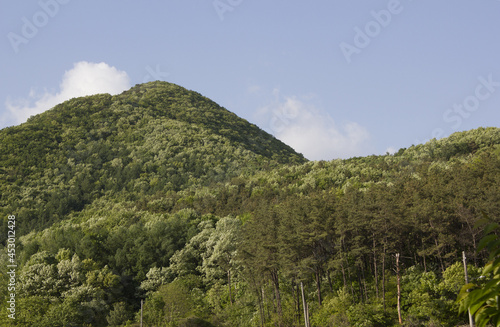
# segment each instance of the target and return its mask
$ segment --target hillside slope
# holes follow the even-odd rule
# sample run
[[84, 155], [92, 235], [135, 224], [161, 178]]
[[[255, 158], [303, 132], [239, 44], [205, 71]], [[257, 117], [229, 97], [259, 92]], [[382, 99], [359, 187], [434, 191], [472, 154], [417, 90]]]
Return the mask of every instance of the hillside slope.
[[70, 212], [82, 210], [85, 205], [106, 194], [150, 194], [174, 192], [192, 187], [205, 186], [226, 181], [235, 176], [273, 167], [286, 163], [302, 163], [306, 161], [303, 156], [270, 135], [197, 93], [167, 82], [153, 82], [136, 86], [120, 95], [113, 96], [106, 94], [71, 99], [42, 114], [32, 117], [25, 124], [0, 130], [0, 211], [3, 217], [14, 212], [23, 217], [23, 231], [46, 227], [62, 219]]
[[[500, 215], [500, 128], [484, 128], [456, 133], [447, 138], [399, 150], [397, 154], [311, 162], [298, 155], [287, 146], [196, 93], [168, 83], [148, 83], [116, 96], [100, 95], [70, 100], [22, 125], [0, 131], [0, 209], [3, 219], [2, 242], [14, 227], [16, 234], [16, 254], [0, 252], [0, 283], [5, 291], [10, 280], [7, 268], [12, 259], [17, 264], [16, 322], [7, 318], [7, 306], [0, 307], [0, 326], [94, 326], [98, 327], [131, 325], [139, 319], [140, 302], [144, 299], [144, 320], [147, 325], [210, 326], [302, 326], [298, 282], [303, 283], [313, 326], [397, 326], [396, 297], [395, 254], [401, 254], [403, 318], [414, 325], [456, 326], [465, 324], [466, 317], [456, 315], [456, 294], [463, 281], [462, 250], [478, 268], [488, 257], [476, 251], [481, 231], [476, 225], [484, 212], [498, 222]], [[6, 224], [8, 215], [15, 215], [16, 226]], [[0, 291], [0, 300], [6, 302], [11, 295]], [[477, 268], [470, 268], [471, 278], [480, 276]]]

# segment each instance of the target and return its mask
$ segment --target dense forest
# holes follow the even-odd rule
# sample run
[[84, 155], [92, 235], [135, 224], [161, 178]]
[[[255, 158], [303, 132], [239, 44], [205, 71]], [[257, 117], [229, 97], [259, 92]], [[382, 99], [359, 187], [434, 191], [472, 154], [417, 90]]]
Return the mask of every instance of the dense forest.
[[[478, 249], [484, 230], [477, 224], [483, 217], [500, 222], [500, 129], [491, 127], [456, 133], [447, 138], [412, 146], [393, 154], [327, 161], [309, 161], [282, 142], [199, 94], [163, 81], [139, 85], [117, 96], [104, 94], [68, 100], [20, 125], [0, 130], [0, 209], [2, 224], [0, 239], [6, 250], [15, 233], [15, 252], [0, 252], [0, 297], [4, 305], [9, 299], [10, 264], [15, 263], [15, 320], [10, 317], [7, 305], [0, 306], [0, 326], [139, 326], [142, 311], [143, 326], [303, 326], [308, 316], [310, 326], [459, 326], [468, 324], [468, 315], [458, 310], [457, 296], [464, 283], [463, 252], [468, 260], [468, 278], [479, 283], [489, 254]], [[401, 316], [399, 323], [398, 298]]]

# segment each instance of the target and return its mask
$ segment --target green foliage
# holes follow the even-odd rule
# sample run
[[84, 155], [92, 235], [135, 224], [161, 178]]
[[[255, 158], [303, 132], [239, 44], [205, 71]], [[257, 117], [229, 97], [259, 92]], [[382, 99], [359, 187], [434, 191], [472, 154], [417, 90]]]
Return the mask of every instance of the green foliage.
[[182, 280], [177, 280], [173, 282], [162, 286], [145, 301], [144, 308], [144, 321], [146, 324], [158, 326], [174, 326], [181, 321], [191, 316], [194, 310], [191, 292]]
[[[439, 278], [435, 272], [424, 272], [418, 267], [411, 267], [407, 269], [402, 279], [402, 305], [405, 312], [405, 320], [413, 324], [426, 325], [455, 326], [462, 322], [464, 318], [457, 315], [458, 309], [455, 303], [456, 295], [461, 287], [465, 284], [464, 279], [463, 263], [457, 262], [449, 267], [443, 273], [443, 277]], [[474, 270], [470, 269], [473, 276]]]
[[458, 299], [460, 303], [460, 311], [465, 313], [468, 309], [471, 315], [473, 315], [476, 322], [479, 327], [483, 327], [491, 324], [494, 326], [500, 326], [500, 237], [495, 233], [500, 228], [500, 224], [483, 222], [485, 235], [481, 240], [478, 247], [478, 251], [485, 249], [489, 252], [488, 263], [483, 267], [481, 279], [478, 282], [465, 285], [461, 290]]
[[205, 243], [205, 250], [203, 256], [203, 260], [200, 271], [204, 273], [207, 278], [211, 280], [222, 278], [230, 275], [236, 265], [237, 247], [236, 242], [241, 226], [241, 221], [237, 218], [227, 217], [219, 220], [216, 224], [215, 228]]
[[336, 294], [330, 298], [326, 299], [324, 304], [312, 318], [311, 321], [313, 325], [322, 326], [332, 326], [346, 327], [351, 325], [349, 321], [348, 313], [353, 303], [353, 299], [351, 295], [346, 289], [341, 289], [336, 292]]
[[[481, 210], [496, 218], [500, 212], [500, 128], [480, 128], [398, 151], [393, 155], [310, 162], [279, 141], [197, 93], [169, 83], [155, 82], [137, 86], [117, 96], [101, 95], [73, 99], [30, 119], [27, 123], [0, 131], [0, 212], [2, 219], [1, 242], [6, 243], [7, 215], [16, 214], [17, 321], [8, 320], [5, 306], [0, 307], [0, 326], [137, 326], [140, 302], [144, 298], [144, 318], [147, 325], [160, 326], [304, 326], [304, 317], [300, 286], [302, 282], [313, 326], [392, 326], [397, 322], [396, 299], [395, 253], [401, 253], [402, 311], [405, 326], [453, 326], [465, 323], [465, 315], [456, 316], [458, 304], [452, 301], [463, 284], [463, 266], [458, 262], [464, 249], [470, 256], [469, 274], [477, 287], [484, 286], [477, 267], [488, 261], [485, 251], [475, 252], [487, 244], [477, 242], [481, 231], [476, 225]], [[0, 284], [7, 285], [9, 277], [6, 270], [9, 257], [5, 251], [0, 252]], [[496, 257], [481, 274], [494, 280]], [[2, 290], [0, 298], [5, 303], [9, 294]]]
[[72, 212], [81, 211], [85, 206], [106, 195], [120, 198], [124, 192], [145, 196], [203, 186], [224, 182], [243, 173], [249, 173], [268, 165], [276, 167], [278, 163], [302, 163], [306, 160], [289, 147], [258, 128], [195, 92], [164, 82], [154, 82], [137, 86], [126, 92], [115, 96], [104, 94], [69, 100], [40, 115], [31, 118], [27, 123], [0, 131], [0, 166], [3, 172], [0, 176], [0, 191], [4, 195], [0, 200], [1, 213], [6, 215], [14, 213], [23, 217], [24, 223], [18, 230], [25, 232], [35, 229], [43, 229], [62, 219]]
[[351, 326], [379, 327], [387, 326], [391, 326], [396, 322], [393, 314], [383, 310], [383, 306], [379, 303], [372, 304], [354, 303], [352, 296], [348, 293], [346, 289], [339, 289], [336, 295], [326, 300], [324, 304], [314, 315], [311, 321], [314, 326], [336, 327]]
[[127, 305], [126, 303], [122, 302], [118, 302], [113, 305], [113, 310], [111, 310], [106, 318], [107, 322], [108, 322], [108, 326], [112, 327], [116, 327], [123, 326], [128, 321], [132, 318], [131, 310]]

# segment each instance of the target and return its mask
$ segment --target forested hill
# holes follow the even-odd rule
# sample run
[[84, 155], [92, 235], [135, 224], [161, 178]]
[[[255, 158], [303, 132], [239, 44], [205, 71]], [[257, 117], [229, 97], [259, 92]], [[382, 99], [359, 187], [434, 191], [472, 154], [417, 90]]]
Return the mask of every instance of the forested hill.
[[120, 95], [113, 96], [106, 94], [77, 98], [65, 102], [42, 114], [32, 117], [25, 124], [0, 130], [0, 206], [2, 217], [16, 211], [23, 217], [22, 231], [48, 226], [73, 211], [78, 211], [96, 199], [106, 194], [125, 192], [129, 194], [143, 195], [173, 192], [192, 187], [206, 186], [226, 181], [233, 177], [275, 167], [279, 164], [298, 164], [306, 161], [304, 157], [285, 144], [205, 97], [176, 85], [164, 82], [153, 82], [136, 86]]
[[117, 96], [103, 94], [69, 100], [21, 125], [0, 130], [0, 213], [2, 217], [1, 242], [9, 250], [15, 233], [15, 252], [0, 251], [0, 301], [5, 304], [12, 297], [7, 285], [13, 281], [7, 267], [15, 262], [16, 278], [15, 294], [16, 320], [8, 318], [7, 305], [0, 306], [0, 326], [59, 326], [139, 326], [141, 299], [144, 303], [144, 326], [179, 327], [206, 326], [256, 327], [267, 326], [292, 327], [304, 325], [304, 301], [308, 303], [311, 326], [399, 326], [397, 308], [397, 280], [401, 281], [401, 314], [405, 326], [457, 326], [467, 324], [466, 314], [458, 315], [457, 294], [464, 281], [462, 252], [467, 253], [470, 279], [482, 283], [490, 275], [481, 269], [489, 254], [476, 251], [484, 230], [476, 224], [485, 215], [500, 223], [500, 128], [490, 127], [455, 133], [450, 137], [404, 148], [393, 154], [326, 161], [307, 161], [288, 146], [197, 93], [169, 83], [155, 82], [139, 85]]

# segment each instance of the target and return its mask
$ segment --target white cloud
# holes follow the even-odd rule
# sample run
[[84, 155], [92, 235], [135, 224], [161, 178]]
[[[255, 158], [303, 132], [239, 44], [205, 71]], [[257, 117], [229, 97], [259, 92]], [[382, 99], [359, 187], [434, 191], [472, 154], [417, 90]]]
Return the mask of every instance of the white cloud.
[[[276, 137], [293, 148], [298, 152], [302, 153], [306, 158], [313, 160], [330, 160], [336, 158], [346, 158], [357, 156], [366, 155], [370, 147], [370, 135], [366, 128], [354, 122], [346, 122], [339, 125], [333, 119], [327, 112], [319, 109], [313, 105], [306, 103], [296, 97], [288, 97], [261, 108], [257, 111], [259, 116], [268, 118], [268, 123], [263, 125]], [[276, 96], [276, 91], [272, 93]]]
[[388, 153], [392, 155], [396, 153], [399, 150], [395, 148], [396, 147], [390, 146], [386, 149], [386, 153]]
[[29, 94], [28, 98], [13, 101], [8, 99], [5, 104], [8, 111], [8, 117], [4, 118], [3, 120], [13, 124], [19, 124], [25, 122], [29, 117], [43, 112], [66, 100], [76, 97], [91, 95], [101, 93], [118, 94], [125, 90], [130, 88], [130, 79], [126, 72], [117, 69], [103, 62], [99, 63], [93, 63], [82, 61], [74, 64], [73, 68], [65, 72], [59, 87], [60, 91], [56, 93], [46, 92], [38, 94], [32, 89]]

